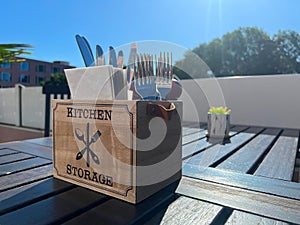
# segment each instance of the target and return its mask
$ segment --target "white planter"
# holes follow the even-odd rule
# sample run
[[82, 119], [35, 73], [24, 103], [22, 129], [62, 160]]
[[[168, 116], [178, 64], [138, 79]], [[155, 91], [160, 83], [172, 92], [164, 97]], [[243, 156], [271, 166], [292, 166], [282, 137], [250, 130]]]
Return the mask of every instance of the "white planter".
[[207, 136], [210, 138], [229, 138], [230, 118], [230, 114], [214, 114], [208, 113], [208, 126], [207, 130], [208, 130]]

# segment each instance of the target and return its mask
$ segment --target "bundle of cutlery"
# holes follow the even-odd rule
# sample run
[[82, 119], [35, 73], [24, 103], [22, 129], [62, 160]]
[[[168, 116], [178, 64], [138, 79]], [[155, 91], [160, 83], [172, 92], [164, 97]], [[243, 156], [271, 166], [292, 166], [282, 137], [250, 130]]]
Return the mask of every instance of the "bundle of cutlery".
[[[174, 100], [178, 99], [182, 92], [182, 87], [178, 80], [174, 79], [173, 76], [172, 53], [161, 52], [158, 58], [156, 55], [146, 54], [137, 54], [137, 44], [133, 43], [131, 46], [130, 53], [128, 59], [127, 67], [124, 67], [124, 52], [120, 50], [117, 57], [115, 49], [111, 46], [109, 46], [108, 57], [108, 64], [114, 68], [124, 69], [122, 77], [124, 81], [119, 84], [116, 83], [118, 79], [112, 78], [116, 96], [121, 89], [128, 90], [128, 98], [134, 100], [140, 99], [147, 100]], [[90, 46], [86, 38], [77, 34], [75, 37], [86, 67], [97, 66], [105, 66], [104, 52], [100, 45], [96, 45], [96, 59], [94, 59]], [[129, 92], [134, 92], [130, 94]]]
[[173, 77], [172, 53], [160, 53], [158, 60], [155, 54], [155, 56], [148, 54], [143, 54], [137, 55], [134, 65], [134, 84], [136, 92], [145, 100], [167, 100], [167, 96], [170, 92], [172, 87]]

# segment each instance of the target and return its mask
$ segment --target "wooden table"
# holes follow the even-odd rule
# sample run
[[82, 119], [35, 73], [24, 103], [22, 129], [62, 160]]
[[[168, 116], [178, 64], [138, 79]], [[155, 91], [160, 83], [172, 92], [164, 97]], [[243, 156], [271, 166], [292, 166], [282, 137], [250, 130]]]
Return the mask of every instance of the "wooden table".
[[230, 143], [224, 144], [213, 142], [208, 142], [205, 137], [205, 127], [197, 128], [183, 127], [183, 176], [179, 185], [173, 184], [137, 205], [134, 205], [52, 178], [52, 147], [51, 138], [34, 139], [25, 141], [0, 144], [0, 225], [17, 224], [151, 224], [279, 224], [293, 223], [300, 224], [300, 185], [296, 167], [299, 163], [298, 141], [299, 131], [283, 129], [272, 129], [242, 126], [232, 126]]

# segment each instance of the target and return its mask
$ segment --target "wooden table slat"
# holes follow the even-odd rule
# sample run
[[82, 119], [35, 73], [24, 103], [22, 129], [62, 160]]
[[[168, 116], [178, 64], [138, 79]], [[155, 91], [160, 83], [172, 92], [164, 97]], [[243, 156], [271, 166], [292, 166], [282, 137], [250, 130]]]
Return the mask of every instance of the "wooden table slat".
[[263, 130], [262, 128], [252, 128], [246, 133], [242, 133], [232, 137], [230, 140], [231, 142], [230, 144], [220, 145], [219, 144], [215, 145], [210, 148], [195, 155], [190, 158], [184, 160], [190, 164], [192, 164], [202, 166], [210, 166], [217, 163], [223, 159], [225, 157], [226, 157], [245, 143], [252, 139], [257, 133]]
[[119, 200], [113, 198], [94, 208], [80, 215], [65, 223], [65, 225], [70, 224], [93, 224], [93, 221], [88, 221], [92, 218], [97, 221], [97, 225], [104, 224], [111, 224], [118, 225], [132, 224], [136, 223], [139, 224], [143, 224], [145, 218], [151, 218], [152, 214], [154, 214], [161, 209], [165, 209], [168, 205], [176, 199], [175, 190], [178, 184], [178, 182], [170, 185], [166, 188], [150, 197], [140, 203], [136, 205]]
[[52, 178], [47, 178], [49, 179], [44, 180], [25, 190], [5, 200], [1, 201], [0, 202], [0, 215], [1, 215], [10, 211], [18, 209], [25, 206], [46, 198], [53, 195], [69, 190], [72, 188], [76, 187], [76, 185]]
[[258, 162], [259, 164], [259, 160], [271, 144], [279, 134], [281, 130], [279, 129], [266, 129], [265, 131], [260, 134], [233, 155], [217, 166], [217, 168], [229, 170], [233, 171], [246, 173], [250, 171]]
[[[205, 136], [206, 132], [205, 126], [194, 125], [188, 128], [183, 127], [183, 177], [174, 195], [175, 186], [166, 188], [140, 203], [135, 205], [94, 192], [63, 181], [57, 180], [52, 177], [52, 138], [44, 138], [0, 144], [0, 224], [50, 224], [54, 223], [77, 224], [137, 224], [179, 224], [245, 224], [254, 223], [273, 224], [300, 223], [300, 187], [298, 183], [286, 181], [281, 179], [290, 180], [294, 168], [298, 142], [299, 131], [286, 129], [281, 134], [280, 129], [239, 126], [231, 126], [231, 143], [223, 145], [217, 142], [208, 142]], [[27, 159], [9, 158], [16, 155], [31, 156]], [[1, 159], [13, 161], [5, 161], [1, 164]], [[253, 175], [244, 173], [255, 173]]]
[[0, 157], [3, 156], [13, 154], [15, 154], [19, 152], [9, 149], [5, 148], [1, 148], [3, 149], [0, 149]]
[[39, 145], [52, 148], [52, 138], [46, 137], [42, 138], [30, 139], [23, 141], [25, 142]]
[[294, 223], [299, 223], [300, 219], [299, 208], [300, 210], [300, 201], [272, 195], [263, 193], [260, 193], [243, 189], [214, 183], [195, 179], [191, 178], [183, 177], [179, 186], [176, 192], [185, 196], [194, 198], [229, 207], [236, 209], [253, 213], [261, 216], [268, 217], [285, 222]]
[[7, 148], [29, 154], [52, 160], [52, 148], [28, 142], [22, 141], [18, 142], [15, 142], [0, 144], [0, 148]]
[[205, 138], [206, 134], [206, 130], [199, 130], [198, 132], [187, 135], [182, 137], [182, 145], [185, 145], [189, 143], [193, 142], [202, 138]]
[[[156, 215], [149, 219], [145, 225], [160, 224], [196, 224], [194, 225], [201, 224], [211, 224], [213, 221], [221, 211], [223, 207], [209, 203], [190, 198], [182, 196], [175, 201], [170, 204], [167, 209], [164, 209], [158, 212]], [[185, 213], [178, 213], [183, 212]]]
[[[279, 179], [288, 180], [292, 180], [297, 151], [298, 141], [298, 132], [288, 131], [290, 130], [285, 130], [281, 135], [264, 160], [260, 165], [256, 171], [255, 175], [265, 176]], [[289, 136], [293, 133], [295, 137]]]
[[247, 224], [254, 224], [273, 225], [288, 225], [289, 223], [284, 222], [256, 215], [255, 215], [248, 213], [235, 210], [230, 217], [226, 222], [225, 225]]
[[46, 159], [35, 157], [37, 158], [31, 158], [20, 161], [13, 162], [8, 164], [0, 165], [0, 177], [4, 175], [6, 175], [20, 171], [45, 165], [50, 164], [52, 164], [52, 161]]
[[16, 154], [12, 154], [0, 157], [0, 165], [3, 165], [17, 161], [23, 160], [25, 159], [34, 158], [35, 156], [23, 153], [18, 153]]
[[[205, 139], [200, 139], [200, 140], [193, 142], [187, 144], [182, 147], [182, 156], [183, 160], [184, 160], [210, 147], [215, 145], [209, 142]], [[231, 131], [230, 132], [230, 136], [232, 136], [232, 137], [238, 134], [239, 132], [244, 130], [248, 128], [244, 126], [237, 126], [233, 128], [235, 129]]]
[[220, 169], [205, 167], [201, 167], [194, 165], [188, 164], [183, 165], [183, 175], [196, 179], [200, 179], [205, 181], [209, 181], [220, 184], [243, 188], [243, 189], [280, 196], [293, 199], [300, 200], [300, 183], [291, 182], [264, 177], [257, 176], [229, 171], [224, 170]]
[[[296, 153], [296, 149], [298, 141], [298, 136], [297, 132], [293, 134], [292, 132], [288, 131], [284, 131], [281, 135], [264, 160], [260, 165], [258, 169], [255, 173], [255, 175], [259, 175], [273, 178], [277, 178], [284, 179], [289, 181], [292, 179]], [[235, 214], [236, 219], [240, 221], [250, 221], [257, 220], [257, 218], [247, 213], [248, 214]], [[259, 222], [266, 224], [273, 224], [274, 221], [261, 218]], [[283, 146], [288, 146], [288, 150], [290, 150], [290, 152], [283, 152], [284, 148]], [[284, 168], [280, 167], [280, 165], [284, 165]], [[259, 149], [258, 145], [255, 149]], [[293, 166], [287, 166], [291, 164]], [[287, 135], [290, 137], [285, 137]], [[294, 155], [292, 152], [294, 150]]]
[[1, 177], [0, 182], [0, 192], [2, 192], [12, 188], [17, 187], [24, 184], [25, 183], [30, 183], [39, 180], [47, 178], [51, 176], [52, 176], [52, 164], [48, 165], [47, 165], [16, 173]]
[[[36, 181], [16, 187], [3, 192], [0, 192], [0, 203], [1, 205], [3, 201], [13, 197], [13, 196], [17, 195], [22, 192], [35, 186], [44, 181], [45, 180], [38, 180]], [[49, 177], [48, 179], [50, 179]], [[32, 195], [31, 197], [33, 197]]]
[[200, 128], [199, 127], [197, 128], [187, 127], [183, 127], [182, 130], [182, 136], [184, 136], [195, 133], [198, 133]]
[[101, 203], [109, 198], [105, 196], [95, 192], [82, 188], [78, 187], [38, 202], [14, 211], [3, 215], [0, 218], [0, 224], [11, 225], [15, 224], [22, 225], [22, 224], [27, 225], [38, 225], [54, 223], [60, 223], [73, 217]]

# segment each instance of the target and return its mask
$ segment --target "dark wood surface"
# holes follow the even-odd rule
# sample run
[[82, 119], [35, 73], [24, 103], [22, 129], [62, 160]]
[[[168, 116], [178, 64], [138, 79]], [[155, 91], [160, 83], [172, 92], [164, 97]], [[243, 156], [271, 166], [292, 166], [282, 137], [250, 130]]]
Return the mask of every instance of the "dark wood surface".
[[44, 138], [0, 144], [0, 224], [126, 224], [300, 224], [300, 187], [298, 171], [297, 167], [299, 163], [298, 144], [299, 131], [295, 130], [239, 126], [231, 126], [231, 137], [229, 143], [207, 140], [205, 126], [199, 127], [183, 127], [183, 176], [179, 184], [173, 184], [140, 203], [135, 205], [56, 179], [52, 178], [52, 138]]

